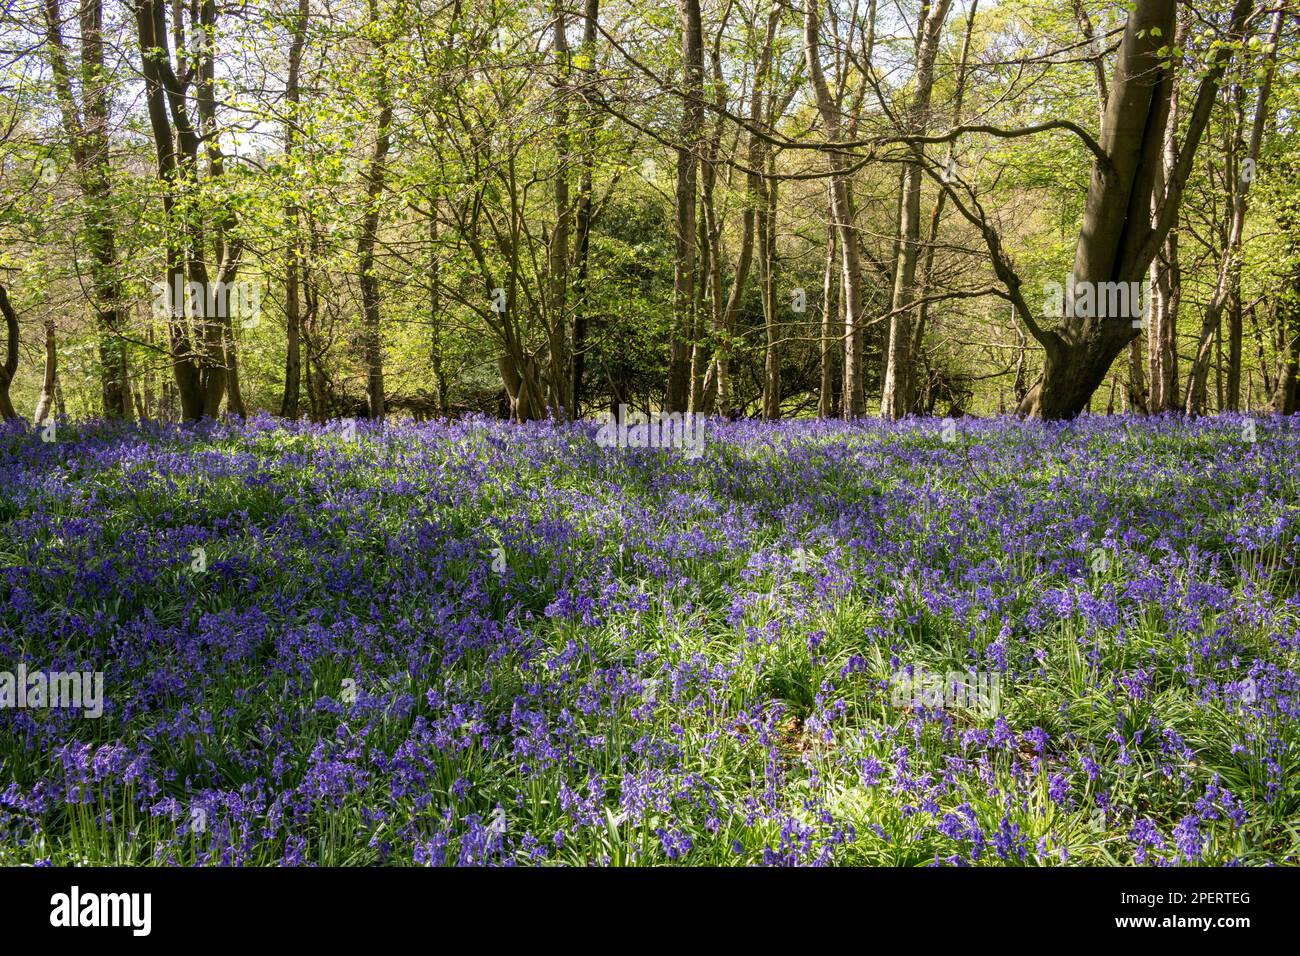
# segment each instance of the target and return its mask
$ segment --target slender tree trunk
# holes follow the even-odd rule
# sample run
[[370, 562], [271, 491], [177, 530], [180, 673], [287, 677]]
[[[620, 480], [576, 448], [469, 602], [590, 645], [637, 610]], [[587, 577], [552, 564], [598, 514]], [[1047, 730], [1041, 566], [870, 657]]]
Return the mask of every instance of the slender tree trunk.
[[19, 418], [12, 404], [9, 393], [13, 378], [16, 374], [18, 365], [19, 327], [17, 316], [9, 300], [5, 287], [0, 284], [0, 314], [5, 324], [5, 346], [3, 363], [0, 367], [0, 419], [13, 420]]
[[[1148, 356], [1151, 380], [1149, 410], [1155, 414], [1181, 409], [1177, 344], [1177, 324], [1181, 299], [1181, 271], [1179, 261], [1179, 225], [1176, 219], [1150, 267], [1150, 307], [1148, 319]], [[1169, 114], [1164, 135], [1162, 159], [1155, 169], [1156, 178], [1151, 211], [1153, 217], [1159, 215], [1158, 198], [1163, 195], [1167, 181], [1174, 172], [1178, 156], [1176, 136], [1180, 120], [1181, 82], [1176, 73], [1170, 77]], [[1185, 17], [1178, 17], [1173, 44], [1180, 49], [1185, 41], [1188, 21]]]
[[99, 343], [103, 412], [108, 418], [130, 418], [126, 341], [122, 337], [126, 315], [116, 251], [108, 135], [110, 102], [108, 77], [105, 71], [102, 23], [102, 0], [79, 0], [81, 106], [77, 104], [62, 31], [63, 16], [59, 0], [44, 0], [49, 59], [63, 126], [77, 170], [79, 186], [85, 203], [85, 241], [91, 265], [91, 286]]
[[[240, 251], [231, 234], [238, 223], [232, 209], [228, 206], [217, 216], [213, 230], [215, 260], [218, 266], [217, 285], [211, 298], [218, 314], [206, 316], [210, 328], [217, 327], [220, 344], [213, 350], [224, 378], [223, 387], [229, 412], [241, 418], [246, 416], [240, 385], [236, 339], [232, 323], [231, 302]], [[221, 150], [216, 113], [216, 46], [218, 14], [216, 0], [200, 0], [199, 9], [196, 101], [200, 137], [206, 148], [207, 178], [210, 184], [220, 184], [224, 176], [224, 158]], [[222, 396], [209, 394], [210, 415], [218, 414]], [[201, 241], [195, 244], [198, 257], [204, 256]]]
[[[169, 348], [181, 414], [186, 420], [197, 420], [203, 416], [206, 404], [203, 377], [203, 357], [195, 347], [188, 328], [185, 304], [186, 258], [181, 239], [185, 227], [177, 206], [182, 177], [182, 157], [187, 152], [179, 147], [183, 140], [187, 149], [197, 141], [188, 125], [183, 92], [171, 66], [164, 8], [158, 0], [139, 0], [135, 9], [146, 104], [156, 151], [159, 178], [163, 187], [164, 220], [166, 224], [166, 291]], [[175, 133], [172, 124], [173, 116], [177, 120]]]
[[574, 210], [570, 196], [571, 143], [568, 102], [571, 80], [571, 70], [567, 34], [568, 18], [563, 0], [555, 0], [553, 8], [553, 42], [558, 78], [555, 110], [557, 167], [554, 182], [555, 223], [548, 252], [548, 332], [550, 355], [551, 408], [571, 419], [576, 417], [576, 409], [570, 391], [573, 381], [570, 345], [572, 338], [568, 308], [569, 262]]
[[838, 304], [835, 299], [837, 252], [837, 234], [830, 209], [831, 204], [830, 193], [828, 188], [828, 222], [825, 264], [823, 273], [820, 372], [818, 403], [818, 417], [825, 419], [833, 417], [835, 403], [834, 399], [835, 371], [837, 359], [841, 353], [841, 342], [837, 334]]
[[1292, 415], [1300, 410], [1300, 395], [1298, 391], [1300, 380], [1300, 283], [1296, 283], [1289, 293], [1280, 297], [1277, 308], [1277, 319], [1282, 348], [1282, 359], [1271, 400], [1273, 410], [1283, 415]]
[[[367, 371], [367, 392], [369, 416], [376, 420], [382, 419], [386, 411], [385, 407], [380, 294], [375, 258], [382, 195], [385, 187], [386, 163], [391, 141], [392, 107], [385, 57], [385, 42], [376, 42], [376, 55], [375, 93], [378, 113], [376, 136], [367, 173], [366, 209], [357, 246], [357, 253], [361, 292], [365, 366]], [[371, 25], [379, 23], [377, 0], [367, 0]]]
[[[831, 202], [834, 227], [838, 230], [843, 279], [845, 314], [845, 351], [842, 394], [842, 410], [845, 418], [858, 418], [865, 413], [865, 394], [863, 374], [863, 309], [862, 282], [857, 231], [854, 221], [847, 170], [848, 156], [831, 150], [828, 154], [831, 167]], [[827, 141], [832, 145], [840, 140], [841, 126], [839, 111], [825, 78], [820, 57], [820, 27], [817, 3], [813, 0], [805, 2], [804, 37], [808, 72]]]
[[434, 377], [436, 391], [437, 413], [442, 418], [448, 417], [450, 412], [448, 400], [448, 381], [444, 361], [444, 322], [442, 313], [441, 284], [441, 257], [439, 245], [439, 227], [437, 199], [433, 198], [429, 219], [429, 277], [430, 339], [430, 367]]
[[[1241, 410], [1241, 379], [1243, 332], [1239, 284], [1234, 290], [1228, 309], [1229, 335], [1228, 339], [1229, 349], [1227, 364], [1225, 388], [1225, 410], [1235, 412]], [[1249, 406], [1249, 395], [1246, 402]]]
[[327, 345], [324, 331], [321, 327], [319, 292], [309, 263], [319, 260], [321, 254], [318, 230], [309, 212], [301, 218], [300, 238], [305, 242], [305, 256], [299, 260], [299, 280], [302, 297], [301, 332], [303, 352], [303, 371], [308, 403], [308, 412], [312, 422], [323, 423], [328, 417], [328, 384], [326, 376]]
[[[147, 110], [154, 139], [166, 224], [167, 296], [171, 357], [184, 418], [216, 417], [226, 392], [233, 352], [227, 292], [236, 274], [241, 246], [231, 231], [235, 223], [234, 211], [227, 207], [216, 220], [214, 235], [219, 264], [215, 286], [211, 281], [205, 255], [205, 229], [201, 220], [178, 209], [184, 190], [199, 186], [199, 152], [206, 138], [210, 179], [222, 174], [220, 147], [216, 140], [214, 85], [216, 6], [212, 0], [190, 6], [190, 17], [198, 16], [194, 47], [186, 41], [183, 4], [175, 4], [169, 40], [165, 8], [159, 0], [137, 0], [136, 17]], [[203, 134], [190, 122], [189, 88], [196, 78], [201, 82], [195, 92]], [[173, 66], [169, 44], [174, 43], [183, 64]], [[195, 290], [191, 308], [186, 308], [187, 289]], [[191, 336], [189, 323], [192, 318], [198, 334]], [[237, 395], [234, 411], [240, 412]]]
[[[776, 217], [778, 180], [769, 175], [765, 189], [766, 199], [758, 224], [760, 254], [760, 266], [766, 342], [764, 366], [764, 386], [762, 400], [762, 413], [765, 420], [780, 419], [780, 401], [781, 397], [779, 309], [777, 299], [776, 277], [777, 269], [776, 238]], [[774, 156], [768, 152], [768, 172], [774, 172]]]
[[696, 240], [697, 146], [703, 122], [703, 41], [699, 0], [678, 0], [682, 32], [682, 51], [685, 94], [677, 160], [677, 175], [675, 195], [676, 215], [676, 249], [674, 279], [674, 332], [671, 346], [666, 408], [670, 412], [686, 412], [689, 406], [691, 351], [691, 335], [696, 326], [695, 312], [696, 294]]
[[[914, 383], [913, 326], [916, 292], [916, 275], [920, 246], [920, 208], [922, 167], [920, 158], [903, 165], [898, 233], [899, 246], [891, 308], [891, 319], [881, 406], [881, 418], [898, 419], [908, 414], [912, 406]], [[922, 7], [915, 66], [915, 90], [909, 109], [907, 132], [914, 135], [923, 133], [928, 125], [934, 78], [934, 64], [942, 31], [951, 0], [928, 0]]]
[[1129, 344], [1128, 362], [1129, 366], [1126, 393], [1129, 407], [1132, 411], [1143, 414], [1149, 413], [1148, 392], [1145, 373], [1146, 359], [1142, 347], [1142, 341], [1140, 337], [1133, 339]]
[[[1230, 162], [1231, 183], [1228, 234], [1217, 272], [1214, 290], [1200, 329], [1197, 352], [1189, 371], [1184, 406], [1186, 414], [1195, 415], [1204, 411], [1207, 377], [1212, 348], [1217, 338], [1224, 310], [1236, 313], [1236, 322], [1231, 331], [1233, 336], [1231, 361], [1235, 362], [1239, 377], [1240, 355], [1240, 312], [1230, 306], [1238, 298], [1244, 225], [1248, 209], [1248, 192], [1258, 160], [1267, 114], [1278, 44], [1285, 13], [1281, 8], [1275, 13], [1266, 49], [1264, 71], [1258, 93], [1249, 143], [1241, 169]], [[1232, 400], [1220, 403], [1235, 410], [1239, 378], [1228, 386]], [[1243, 135], [1239, 124], [1236, 138], [1238, 146]]]
[[46, 420], [54, 406], [58, 384], [57, 371], [57, 348], [55, 323], [52, 316], [44, 321], [44, 364], [42, 385], [33, 419], [38, 424]]
[[593, 181], [596, 151], [596, 135], [600, 120], [598, 111], [587, 90], [592, 78], [597, 76], [596, 53], [599, 13], [599, 0], [584, 0], [582, 52], [584, 67], [588, 74], [583, 83], [584, 123], [582, 138], [582, 169], [579, 181], [579, 194], [575, 216], [575, 254], [574, 309], [571, 392], [573, 399], [575, 417], [580, 414], [586, 350], [588, 298], [588, 278], [594, 194]]
[[223, 317], [223, 351], [226, 373], [227, 406], [229, 413], [244, 419], [248, 415], [243, 401], [240, 380], [238, 357], [238, 348], [230, 314], [228, 313]]
[[[712, 320], [715, 342], [719, 331], [726, 328], [726, 301], [724, 297], [721, 232], [722, 228], [717, 212], [715, 200], [716, 168], [716, 149], [710, 161], [705, 165], [702, 198], [701, 252], [707, 278], [707, 300]], [[692, 365], [692, 389], [690, 411], [700, 414], [710, 414], [715, 406], [717, 396], [714, 354], [701, 327], [693, 348]]]
[[[918, 305], [916, 322], [912, 332], [911, 352], [913, 356], [923, 356], [924, 339], [929, 315], [929, 306], [924, 300], [930, 289], [939, 231], [948, 196], [947, 191], [941, 190], [938, 194], [932, 211], [927, 242], [917, 285], [918, 295], [922, 300]], [[974, 24], [978, 8], [978, 0], [972, 0], [968, 10], [957, 73], [951, 123], [955, 127], [961, 123], [968, 68], [969, 56]], [[954, 144], [949, 142], [945, 158], [945, 175], [955, 174], [956, 158]], [[913, 395], [912, 410], [920, 414], [929, 410], [922, 407], [922, 397], [919, 393]], [[1104, 107], [1104, 93], [1102, 101]]]
[[[286, 232], [285, 295], [286, 343], [285, 377], [280, 412], [282, 417], [294, 419], [298, 418], [302, 379], [301, 314], [299, 281], [302, 246], [299, 231], [299, 209], [296, 200], [290, 200], [283, 211]], [[296, 134], [299, 117], [301, 60], [305, 46], [310, 11], [309, 0], [298, 0], [297, 12], [289, 54], [285, 99], [284, 149], [287, 162], [295, 163]]]
[[[712, 344], [718, 337], [716, 333], [725, 326], [722, 257], [721, 225], [716, 206], [717, 170], [725, 119], [720, 113], [714, 121], [701, 165], [701, 196], [698, 246], [701, 258], [700, 272], [704, 287], [697, 298], [696, 332], [692, 349], [689, 411], [698, 414], [710, 414], [716, 400], [716, 376], [711, 375], [713, 368]], [[726, 23], [724, 18], [715, 37], [711, 55], [716, 106], [725, 108], [725, 85], [720, 47]], [[705, 327], [706, 305], [714, 335], [707, 334]]]
[[723, 323], [719, 333], [719, 342], [713, 365], [713, 382], [706, 382], [706, 392], [714, 391], [717, 412], [726, 418], [731, 414], [730, 340], [739, 317], [744, 294], [752, 267], [757, 219], [766, 202], [762, 170], [766, 168], [766, 147], [762, 138], [753, 131], [761, 127], [765, 113], [766, 94], [772, 62], [773, 41], [780, 13], [775, 7], [769, 14], [764, 41], [758, 46], [757, 62], [750, 102], [749, 123], [751, 128], [747, 145], [746, 199], [742, 214], [741, 242], [733, 281], [723, 312]]
[[1091, 54], [1089, 58], [1093, 69], [1093, 77], [1098, 96], [1099, 122], [1099, 129], [1104, 128], [1106, 108], [1109, 95], [1105, 71], [1105, 59], [1104, 44], [1097, 34], [1093, 24], [1081, 0], [1073, 0], [1074, 12], [1082, 34], [1087, 43]]

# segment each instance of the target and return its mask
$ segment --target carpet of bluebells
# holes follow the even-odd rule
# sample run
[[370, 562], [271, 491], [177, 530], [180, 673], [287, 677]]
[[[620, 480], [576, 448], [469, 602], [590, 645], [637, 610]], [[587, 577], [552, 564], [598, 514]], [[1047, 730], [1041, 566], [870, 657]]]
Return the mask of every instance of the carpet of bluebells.
[[[1084, 418], [1066, 425], [1000, 420], [880, 422], [709, 423], [701, 458], [670, 449], [597, 447], [594, 424], [295, 424], [268, 418], [194, 426], [61, 423], [53, 443], [19, 424], [0, 429], [0, 669], [102, 670], [106, 703], [99, 720], [70, 709], [0, 709], [0, 864], [1030, 865], [1295, 863], [1300, 855], [1300, 567], [1300, 420]], [[996, 709], [899, 704], [890, 689], [915, 668], [997, 677]]]

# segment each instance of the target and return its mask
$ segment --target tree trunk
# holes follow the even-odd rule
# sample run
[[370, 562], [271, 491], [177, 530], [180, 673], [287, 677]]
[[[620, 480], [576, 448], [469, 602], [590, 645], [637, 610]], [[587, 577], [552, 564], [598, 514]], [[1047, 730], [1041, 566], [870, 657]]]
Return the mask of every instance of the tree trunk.
[[[241, 245], [230, 235], [235, 215], [228, 209], [217, 220], [215, 235], [219, 264], [216, 285], [209, 281], [203, 223], [196, 217], [183, 215], [180, 206], [182, 191], [198, 184], [200, 147], [204, 139], [190, 121], [188, 87], [197, 77], [202, 81], [196, 95], [206, 132], [210, 175], [221, 175], [220, 153], [215, 134], [213, 90], [215, 57], [209, 37], [215, 30], [216, 7], [210, 0], [197, 7], [203, 40], [197, 44], [198, 68], [187, 65], [179, 75], [173, 66], [164, 5], [158, 0], [139, 0], [135, 9], [146, 104], [157, 155], [159, 177], [164, 186], [163, 199], [166, 240], [167, 283], [166, 300], [172, 363], [183, 416], [188, 420], [217, 416], [225, 396], [234, 343], [229, 341], [229, 288], [237, 270]], [[187, 64], [194, 52], [186, 42], [182, 4], [173, 7], [172, 37]], [[186, 302], [192, 288], [198, 300], [187, 311]], [[192, 318], [198, 335], [192, 336], [189, 323]]]
[[1273, 410], [1282, 415], [1292, 415], [1300, 410], [1300, 396], [1297, 391], [1300, 378], [1300, 288], [1294, 288], [1281, 296], [1277, 309], [1277, 319], [1280, 336], [1283, 345], [1281, 366], [1271, 398]]
[[[1107, 106], [1106, 121], [1098, 145], [1104, 156], [1095, 161], [1071, 278], [1076, 298], [1113, 283], [1134, 284], [1143, 276], [1174, 222], [1198, 144], [1206, 127], [1222, 75], [1233, 52], [1232, 43], [1216, 48], [1199, 84], [1186, 135], [1154, 217], [1151, 213], [1169, 107], [1171, 77], [1162, 53], [1174, 31], [1174, 0], [1139, 0], [1127, 22]], [[1067, 314], [1058, 328], [1044, 332], [1044, 375], [1021, 404], [1021, 412], [1051, 419], [1071, 418], [1083, 411], [1116, 357], [1138, 333], [1131, 315], [1099, 317], [1067, 298]], [[1239, 40], [1252, 0], [1237, 0], [1228, 32]]]
[[[184, 285], [186, 280], [185, 259], [180, 237], [183, 227], [177, 207], [180, 175], [180, 154], [176, 142], [184, 115], [184, 100], [171, 67], [164, 9], [158, 0], [140, 0], [136, 7], [137, 32], [141, 57], [141, 70], [145, 83], [145, 99], [155, 146], [159, 178], [163, 185], [164, 219], [167, 225], [165, 310], [169, 337], [169, 348], [181, 416], [188, 421], [202, 418], [204, 407], [199, 356], [192, 343], [185, 315]], [[174, 134], [169, 103], [176, 106], [178, 131]]]
[[[1150, 267], [1150, 313], [1148, 317], [1148, 355], [1150, 374], [1149, 412], [1157, 414], [1181, 409], [1177, 344], [1177, 324], [1181, 299], [1181, 271], [1179, 259], [1179, 227], [1176, 219]], [[1171, 78], [1169, 116], [1166, 126], [1162, 159], [1156, 170], [1156, 183], [1153, 192], [1152, 216], [1159, 215], [1158, 198], [1163, 195], [1168, 178], [1172, 175], [1177, 161], [1176, 134], [1179, 122], [1182, 83], [1176, 73]], [[1181, 49], [1186, 37], [1189, 20], [1184, 16], [1178, 18], [1173, 45]]]
[[80, 64], [82, 105], [78, 108], [62, 32], [63, 18], [59, 0], [45, 0], [44, 8], [48, 38], [47, 49], [64, 131], [77, 169], [79, 186], [85, 203], [85, 240], [91, 264], [91, 285], [99, 343], [103, 412], [107, 418], [130, 418], [126, 341], [121, 337], [126, 316], [116, 251], [108, 135], [109, 100], [102, 28], [102, 0], [80, 0]]
[[0, 419], [13, 420], [19, 418], [9, 396], [10, 387], [18, 366], [19, 326], [16, 314], [13, 309], [4, 286], [0, 284], [0, 315], [4, 319], [6, 333], [3, 365], [0, 365]]
[[[920, 248], [920, 208], [922, 165], [919, 157], [914, 161], [905, 163], [901, 174], [898, 247], [881, 406], [881, 418], [896, 419], [906, 416], [912, 408], [913, 388], [913, 313], [916, 294], [916, 274]], [[907, 133], [914, 135], [922, 134], [928, 124], [933, 85], [935, 57], [951, 0], [931, 0], [922, 6], [915, 65], [915, 91], [908, 110]]]
[[[931, 216], [928, 239], [917, 285], [918, 295], [922, 300], [918, 305], [916, 323], [912, 331], [911, 354], [915, 356], [924, 356], [923, 348], [930, 307], [924, 300], [930, 288], [939, 231], [948, 196], [946, 190], [941, 190], [936, 199]], [[951, 123], [954, 128], [961, 123], [962, 111], [968, 73], [969, 56], [974, 24], [978, 8], [978, 0], [973, 0], [968, 11], [957, 72]], [[912, 410], [919, 414], [929, 413], [928, 402], [923, 409], [921, 395], [913, 388]], [[950, 142], [945, 155], [945, 170], [953, 171], [956, 159], [954, 144]], [[1104, 107], [1104, 93], [1101, 101]]]
[[1143, 352], [1141, 337], [1135, 337], [1129, 344], [1129, 374], [1127, 384], [1127, 397], [1130, 410], [1142, 414], [1149, 413], [1148, 392], [1145, 373], [1146, 357]]
[[38, 424], [43, 422], [48, 418], [55, 403], [58, 383], [57, 372], [57, 348], [55, 323], [53, 317], [47, 317], [44, 323], [44, 364], [42, 385], [33, 419]]
[[548, 268], [547, 327], [550, 355], [551, 408], [572, 420], [577, 416], [570, 390], [574, 379], [570, 350], [571, 336], [568, 307], [569, 261], [574, 209], [570, 198], [570, 140], [568, 98], [571, 86], [571, 66], [568, 47], [566, 6], [559, 0], [553, 5], [553, 42], [558, 80], [554, 119], [556, 131], [555, 147], [557, 162], [553, 191], [555, 222], [548, 251]]
[[1229, 349], [1225, 390], [1225, 410], [1235, 412], [1241, 410], [1241, 379], [1243, 332], [1239, 281], [1232, 296], [1228, 310], [1229, 328]]
[[697, 145], [703, 122], [703, 42], [699, 0], [678, 0], [682, 32], [682, 50], [685, 97], [678, 149], [675, 197], [676, 215], [676, 250], [674, 276], [674, 317], [666, 405], [667, 412], [686, 412], [689, 406], [691, 351], [691, 336], [695, 326], [696, 280], [696, 233]]
[[745, 205], [742, 214], [741, 242], [733, 282], [724, 308], [718, 346], [712, 367], [712, 380], [706, 381], [705, 392], [714, 394], [713, 402], [719, 415], [728, 418], [731, 414], [730, 340], [740, 314], [744, 294], [752, 267], [757, 219], [766, 201], [762, 171], [766, 166], [766, 144], [755, 131], [761, 127], [765, 114], [765, 98], [772, 61], [773, 42], [780, 13], [774, 8], [769, 14], [764, 41], [758, 47], [756, 68], [750, 103]]
[[[847, 170], [848, 158], [844, 153], [832, 151], [828, 153], [831, 169], [831, 200], [833, 224], [838, 233], [843, 281], [845, 316], [844, 329], [845, 351], [842, 393], [842, 410], [845, 418], [858, 418], [865, 413], [865, 394], [863, 374], [863, 323], [862, 282], [858, 240], [851, 200]], [[840, 140], [841, 126], [838, 108], [824, 76], [820, 55], [820, 25], [816, 0], [805, 2], [804, 37], [808, 72], [827, 141], [832, 145]]]
[[833, 223], [833, 214], [830, 210], [831, 201], [828, 188], [828, 221], [825, 263], [823, 275], [820, 368], [820, 376], [818, 400], [818, 418], [828, 419], [834, 416], [835, 367], [841, 351], [839, 338], [836, 334], [836, 325], [838, 317], [838, 304], [835, 300], [837, 249], [837, 232]]
[[599, 13], [599, 0], [585, 0], [582, 51], [584, 69], [588, 70], [588, 78], [583, 82], [584, 124], [582, 136], [582, 170], [579, 180], [579, 194], [575, 216], [575, 251], [574, 310], [571, 389], [575, 418], [580, 414], [586, 349], [588, 297], [588, 277], [594, 194], [593, 181], [595, 163], [596, 135], [600, 120], [598, 111], [588, 92], [590, 78], [597, 75], [596, 53]]
[[[709, 387], [711, 379], [715, 384], [712, 348], [725, 324], [723, 282], [721, 225], [716, 206], [717, 171], [724, 127], [724, 117], [720, 111], [713, 124], [701, 165], [701, 190], [699, 236], [698, 246], [701, 258], [700, 272], [704, 278], [704, 287], [697, 299], [696, 329], [692, 349], [689, 411], [698, 414], [710, 414], [716, 399], [716, 390]], [[725, 106], [725, 81], [722, 70], [722, 56], [719, 49], [726, 25], [726, 18], [719, 24], [712, 51], [713, 82], [715, 93], [715, 104], [721, 111]], [[713, 335], [708, 335], [704, 327], [705, 305], [711, 318]]]
[[[380, 217], [381, 200], [385, 186], [386, 161], [390, 146], [393, 114], [385, 58], [385, 42], [376, 41], [376, 57], [375, 94], [379, 112], [375, 140], [367, 173], [366, 208], [357, 245], [357, 251], [362, 307], [362, 319], [369, 417], [375, 420], [383, 419], [386, 411], [385, 404], [379, 281], [375, 269], [375, 255]], [[369, 19], [372, 26], [379, 23], [377, 0], [368, 0]]]
[[[301, 240], [299, 234], [299, 209], [296, 200], [291, 200], [285, 206], [284, 219], [287, 236], [285, 275], [286, 355], [284, 385], [280, 410], [281, 417], [292, 419], [298, 418], [302, 379], [301, 318], [299, 281], [301, 252]], [[297, 12], [289, 54], [285, 98], [284, 150], [286, 162], [292, 165], [295, 161], [296, 130], [299, 118], [301, 60], [305, 46], [309, 15], [309, 0], [298, 0]]]
[[435, 196], [431, 201], [428, 230], [429, 234], [429, 267], [428, 272], [429, 288], [430, 332], [429, 352], [430, 366], [434, 378], [436, 392], [437, 414], [444, 419], [449, 416], [448, 383], [444, 360], [444, 344], [443, 339], [444, 327], [441, 292], [442, 285], [439, 239], [438, 201]]
[[[776, 281], [776, 232], [777, 180], [769, 175], [765, 187], [765, 203], [758, 222], [758, 231], [760, 254], [760, 270], [765, 328], [764, 385], [762, 399], [762, 414], [764, 419], [770, 421], [779, 419], [781, 414], [780, 337]], [[768, 152], [768, 172], [774, 172], [773, 155]]]
[[[1183, 410], [1191, 416], [1204, 412], [1207, 377], [1212, 347], [1217, 338], [1225, 308], [1233, 315], [1230, 369], [1236, 368], [1236, 380], [1230, 378], [1228, 392], [1231, 399], [1220, 404], [1236, 411], [1236, 395], [1239, 385], [1241, 328], [1239, 307], [1232, 306], [1239, 296], [1242, 239], [1248, 207], [1248, 192], [1258, 161], [1264, 128], [1268, 120], [1267, 113], [1279, 37], [1286, 13], [1280, 8], [1274, 16], [1265, 55], [1264, 73], [1259, 88], [1251, 133], [1243, 166], [1240, 170], [1230, 155], [1229, 168], [1231, 177], [1228, 232], [1217, 272], [1214, 290], [1200, 329], [1197, 352], [1189, 372]], [[1242, 129], [1239, 123], [1233, 147], [1239, 146], [1242, 139]]]
[[[233, 241], [232, 232], [237, 224], [233, 210], [227, 206], [215, 220], [213, 231], [215, 259], [219, 267], [214, 301], [217, 305], [217, 316], [206, 316], [210, 326], [218, 326], [220, 344], [216, 359], [224, 375], [224, 390], [228, 411], [241, 418], [246, 417], [238, 370], [237, 347], [230, 306], [239, 257], [239, 246]], [[215, 0], [202, 0], [199, 6], [198, 79], [196, 97], [200, 137], [206, 146], [207, 176], [210, 183], [220, 183], [224, 175], [224, 159], [221, 149], [216, 114], [215, 54], [218, 12]], [[219, 395], [210, 414], [218, 414], [221, 399]], [[201, 243], [197, 245], [199, 257], [204, 254]]]

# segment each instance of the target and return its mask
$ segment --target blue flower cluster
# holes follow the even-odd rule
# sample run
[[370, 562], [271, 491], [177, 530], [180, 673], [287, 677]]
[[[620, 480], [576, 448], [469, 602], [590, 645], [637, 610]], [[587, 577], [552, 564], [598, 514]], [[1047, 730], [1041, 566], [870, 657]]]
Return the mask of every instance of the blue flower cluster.
[[[64, 422], [48, 444], [17, 424], [0, 427], [0, 671], [103, 672], [103, 715], [0, 705], [0, 863], [220, 865], [813, 864], [979, 865], [1284, 863], [1299, 858], [1300, 652], [1300, 418], [1261, 419], [1247, 442], [1240, 420], [1106, 417], [1054, 424], [1001, 420], [959, 422], [955, 437], [936, 422], [707, 423], [698, 457], [670, 448], [601, 447], [590, 423], [305, 424], [268, 418], [193, 426]], [[960, 694], [900, 701], [891, 691], [902, 674], [970, 674], [997, 690], [996, 707], [964, 708]]]

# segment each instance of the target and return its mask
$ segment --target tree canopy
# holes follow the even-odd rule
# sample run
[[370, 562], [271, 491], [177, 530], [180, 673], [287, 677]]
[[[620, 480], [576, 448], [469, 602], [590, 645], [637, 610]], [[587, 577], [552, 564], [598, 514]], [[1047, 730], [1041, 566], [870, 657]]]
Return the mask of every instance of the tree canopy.
[[699, 0], [528, 4], [504, 0], [13, 0], [0, 15], [0, 282], [6, 332], [0, 414], [43, 421], [52, 415], [188, 419], [265, 411], [292, 417], [448, 416], [476, 410], [519, 420], [630, 408], [769, 418], [1014, 412], [1058, 419], [1089, 411], [1295, 411], [1300, 324], [1297, 18], [1288, 1], [1060, 0]]

